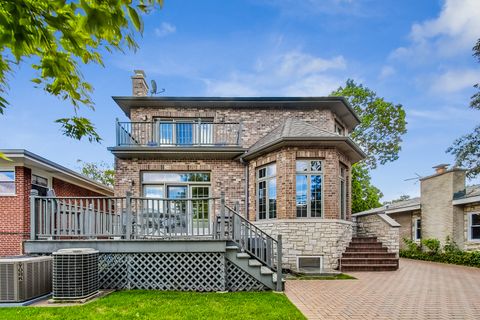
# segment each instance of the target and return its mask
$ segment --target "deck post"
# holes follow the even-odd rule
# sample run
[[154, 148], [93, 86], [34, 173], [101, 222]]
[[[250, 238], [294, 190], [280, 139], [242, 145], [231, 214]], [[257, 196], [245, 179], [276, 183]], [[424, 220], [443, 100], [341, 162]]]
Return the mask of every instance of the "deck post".
[[38, 190], [32, 189], [31, 188], [30, 195], [30, 240], [36, 240], [36, 215], [35, 198], [39, 195]]
[[277, 237], [277, 274], [276, 291], [280, 292], [283, 291], [282, 271], [282, 236], [280, 233]]
[[131, 238], [132, 220], [132, 214], [131, 199], [132, 193], [131, 191], [127, 191], [126, 194], [126, 220], [125, 218], [126, 224], [126, 234], [125, 238], [128, 240], [132, 239]]
[[221, 194], [220, 205], [220, 239], [225, 239], [225, 194], [222, 190]]

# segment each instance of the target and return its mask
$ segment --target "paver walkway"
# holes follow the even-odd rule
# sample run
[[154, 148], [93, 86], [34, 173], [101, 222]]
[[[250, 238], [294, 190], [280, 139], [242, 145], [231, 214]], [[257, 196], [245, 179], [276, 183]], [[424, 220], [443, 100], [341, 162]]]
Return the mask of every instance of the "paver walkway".
[[302, 280], [286, 281], [286, 294], [293, 303], [310, 319], [480, 319], [480, 269], [429, 262], [401, 259], [399, 271], [350, 273], [359, 280]]

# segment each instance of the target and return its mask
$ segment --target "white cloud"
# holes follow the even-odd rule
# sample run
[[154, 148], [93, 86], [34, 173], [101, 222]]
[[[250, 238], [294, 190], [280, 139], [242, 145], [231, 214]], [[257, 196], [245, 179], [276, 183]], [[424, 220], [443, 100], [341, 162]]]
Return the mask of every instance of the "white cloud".
[[168, 35], [176, 32], [176, 26], [166, 22], [162, 22], [162, 23], [160, 26], [160, 27], [154, 29], [154, 32], [157, 37], [164, 37]]
[[261, 96], [269, 95], [284, 96], [312, 96], [327, 95], [341, 84], [344, 78], [338, 73], [346, 68], [346, 61], [342, 56], [338, 56], [328, 59], [314, 56], [298, 51], [293, 51], [276, 55], [261, 59], [258, 59], [252, 70], [241, 72], [233, 72], [224, 79], [205, 79], [207, 95], [224, 96], [252, 96], [256, 95]]
[[461, 53], [471, 49], [479, 35], [477, 30], [480, 30], [480, 1], [476, 0], [446, 0], [438, 17], [437, 18], [418, 23], [413, 24], [409, 35], [410, 41], [410, 45], [398, 48], [392, 52], [391, 58], [403, 58], [430, 59], [434, 56], [452, 56]]
[[379, 75], [379, 79], [383, 79], [382, 80], [390, 77], [394, 75], [396, 72], [395, 68], [391, 67], [393, 66], [383, 66], [381, 70]]
[[468, 88], [472, 88], [474, 84], [479, 82], [480, 76], [480, 70], [465, 69], [463, 70], [450, 70], [443, 73], [436, 77], [431, 83], [430, 90], [437, 93], [452, 93], [461, 91]]

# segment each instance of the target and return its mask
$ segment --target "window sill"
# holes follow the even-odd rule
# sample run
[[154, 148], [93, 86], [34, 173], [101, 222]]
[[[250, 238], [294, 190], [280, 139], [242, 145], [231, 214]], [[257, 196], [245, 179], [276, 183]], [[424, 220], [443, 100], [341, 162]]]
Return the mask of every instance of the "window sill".
[[0, 194], [0, 197], [13, 197], [17, 196], [17, 194]]

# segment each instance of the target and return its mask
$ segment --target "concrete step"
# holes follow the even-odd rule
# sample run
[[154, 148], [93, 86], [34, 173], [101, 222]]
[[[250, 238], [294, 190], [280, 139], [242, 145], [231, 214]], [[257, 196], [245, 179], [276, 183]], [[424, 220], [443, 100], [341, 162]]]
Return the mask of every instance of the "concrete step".
[[370, 252], [366, 251], [368, 252], [347, 252], [343, 253], [342, 258], [396, 258], [396, 254], [395, 253], [381, 252]]
[[346, 264], [348, 265], [342, 265], [341, 267], [341, 271], [344, 272], [368, 271], [394, 271], [398, 269], [398, 265], [396, 264], [374, 264], [354, 265], [350, 265]]
[[388, 251], [389, 250], [385, 247], [373, 247], [375, 248], [369, 247], [365, 247], [359, 246], [357, 247], [348, 247], [346, 248], [346, 252], [367, 252], [371, 253], [376, 252], [387, 253]]
[[262, 265], [262, 263], [255, 259], [251, 259], [248, 261], [248, 265], [252, 267], [261, 267]]
[[237, 253], [236, 256], [237, 258], [242, 259], [250, 259], [251, 257], [248, 253], [240, 252], [242, 253]]
[[260, 271], [261, 274], [263, 275], [267, 275], [275, 273], [269, 268], [264, 266], [261, 266]]
[[399, 263], [397, 258], [344, 258], [342, 257], [341, 261], [341, 265], [372, 265], [370, 264], [377, 265], [384, 265], [395, 264]]

